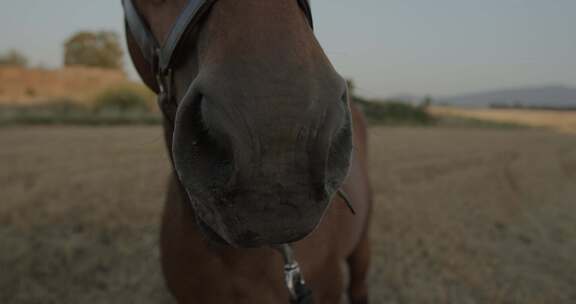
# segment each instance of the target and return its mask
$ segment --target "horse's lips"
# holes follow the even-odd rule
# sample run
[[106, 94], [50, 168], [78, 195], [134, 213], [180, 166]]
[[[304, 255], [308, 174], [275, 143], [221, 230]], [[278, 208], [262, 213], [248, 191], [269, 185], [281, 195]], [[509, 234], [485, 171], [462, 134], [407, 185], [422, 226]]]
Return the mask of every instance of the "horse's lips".
[[207, 240], [216, 244], [229, 246], [239, 248], [252, 248], [291, 243], [298, 241], [306, 237], [314, 231], [321, 221], [328, 206], [328, 202], [325, 203], [323, 208], [317, 212], [306, 214], [305, 220], [291, 216], [284, 220], [284, 223], [277, 223], [273, 221], [262, 220], [261, 217], [239, 212], [236, 208], [226, 208], [218, 210], [206, 207], [205, 203], [201, 202], [190, 197], [194, 211], [198, 228]]

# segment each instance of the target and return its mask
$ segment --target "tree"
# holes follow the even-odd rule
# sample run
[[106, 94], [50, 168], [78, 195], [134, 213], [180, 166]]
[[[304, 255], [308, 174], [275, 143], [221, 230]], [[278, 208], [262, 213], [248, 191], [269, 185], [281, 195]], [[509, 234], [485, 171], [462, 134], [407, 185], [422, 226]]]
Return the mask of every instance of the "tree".
[[93, 32], [82, 31], [75, 34], [64, 43], [64, 63], [66, 66], [73, 65], [79, 65], [105, 68], [118, 69], [122, 69], [123, 53], [117, 33], [107, 31]]
[[420, 102], [420, 107], [424, 109], [426, 109], [432, 106], [434, 102], [434, 100], [430, 95], [426, 95], [422, 100], [421, 104]]
[[0, 66], [9, 66], [26, 67], [28, 64], [28, 59], [20, 52], [16, 50], [10, 50], [4, 54], [0, 54]]

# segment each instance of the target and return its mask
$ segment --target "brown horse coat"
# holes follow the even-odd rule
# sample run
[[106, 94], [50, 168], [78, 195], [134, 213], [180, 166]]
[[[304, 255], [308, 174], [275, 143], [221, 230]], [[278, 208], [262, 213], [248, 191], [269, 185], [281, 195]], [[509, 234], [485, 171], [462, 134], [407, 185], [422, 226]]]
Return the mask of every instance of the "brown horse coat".
[[[260, 303], [288, 303], [288, 294], [283, 279], [281, 255], [266, 246], [293, 242], [297, 259], [317, 304], [341, 303], [347, 297], [352, 304], [368, 303], [366, 280], [369, 260], [368, 224], [371, 197], [367, 173], [366, 128], [361, 112], [347, 102], [344, 81], [335, 71], [316, 40], [297, 3], [285, 0], [217, 0], [200, 28], [192, 30], [180, 49], [172, 82], [175, 103], [160, 106], [174, 106], [175, 112], [167, 111], [164, 126], [167, 146], [174, 170], [169, 186], [162, 223], [161, 244], [162, 264], [168, 288], [181, 304]], [[158, 41], [162, 41], [187, 0], [133, 0]], [[153, 72], [135, 45], [133, 37], [128, 33], [128, 46], [136, 68], [148, 86], [157, 91]], [[338, 187], [348, 194], [357, 214], [353, 215], [343, 201], [334, 195]], [[214, 245], [213, 241], [230, 245]]]

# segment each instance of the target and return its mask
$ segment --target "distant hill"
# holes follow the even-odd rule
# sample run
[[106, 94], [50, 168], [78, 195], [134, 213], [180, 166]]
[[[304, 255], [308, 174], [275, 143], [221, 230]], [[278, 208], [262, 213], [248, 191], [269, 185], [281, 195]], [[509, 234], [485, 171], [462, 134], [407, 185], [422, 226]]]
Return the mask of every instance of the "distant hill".
[[492, 104], [509, 105], [520, 104], [524, 106], [539, 107], [576, 107], [576, 88], [572, 88], [564, 86], [545, 86], [541, 87], [534, 87], [509, 89], [481, 92], [461, 95], [438, 99], [438, 101], [454, 105], [478, 107], [486, 107]]

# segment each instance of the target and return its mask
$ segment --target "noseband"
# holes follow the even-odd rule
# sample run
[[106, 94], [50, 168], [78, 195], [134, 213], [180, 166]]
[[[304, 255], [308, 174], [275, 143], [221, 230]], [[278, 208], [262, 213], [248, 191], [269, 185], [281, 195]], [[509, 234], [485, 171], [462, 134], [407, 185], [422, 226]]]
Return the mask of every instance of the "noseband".
[[[176, 51], [187, 33], [200, 25], [200, 20], [217, 0], [190, 0], [182, 12], [176, 20], [163, 44], [158, 42], [147, 23], [138, 11], [132, 0], [122, 0], [125, 14], [126, 27], [137, 45], [141, 54], [150, 67], [150, 72], [155, 76], [158, 88], [158, 102], [166, 119], [170, 120], [176, 109], [175, 97], [171, 88], [174, 59]], [[283, 245], [278, 248], [284, 259], [284, 270], [286, 286], [290, 294], [290, 300], [292, 304], [313, 304], [311, 291], [306, 285], [298, 264], [294, 258], [293, 251], [290, 245]], [[313, 28], [313, 21], [310, 6], [308, 0], [297, 0], [307, 19], [311, 28]]]
[[[172, 84], [172, 79], [173, 67], [176, 51], [184, 39], [185, 34], [190, 31], [199, 26], [202, 18], [210, 9], [217, 0], [190, 0], [176, 20], [171, 29], [164, 43], [159, 43], [154, 36], [147, 23], [138, 11], [132, 0], [122, 0], [125, 16], [126, 27], [137, 45], [143, 57], [150, 67], [150, 71], [155, 77], [156, 83], [158, 87], [158, 102], [166, 118], [170, 118], [175, 111], [175, 105], [174, 101], [175, 97], [171, 88]], [[297, 0], [307, 19], [311, 28], [313, 28], [313, 22], [309, 0]]]

